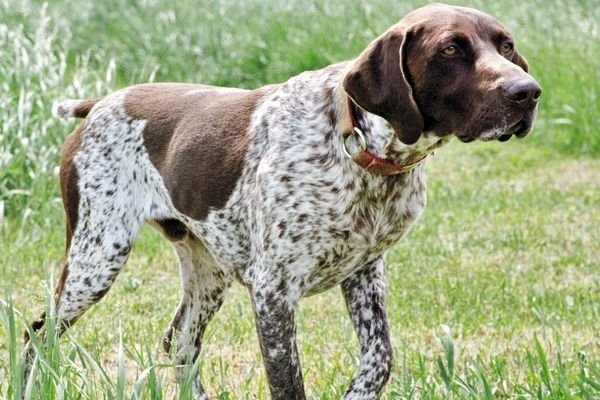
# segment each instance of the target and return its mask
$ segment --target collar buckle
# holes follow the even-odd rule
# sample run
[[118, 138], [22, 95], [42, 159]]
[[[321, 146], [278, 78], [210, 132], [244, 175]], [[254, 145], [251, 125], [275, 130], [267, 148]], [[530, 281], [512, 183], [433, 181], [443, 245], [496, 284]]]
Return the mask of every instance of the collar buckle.
[[342, 140], [342, 145], [344, 153], [348, 158], [353, 159], [353, 157], [350, 153], [347, 148], [347, 141], [349, 137], [353, 136], [355, 133], [358, 137], [360, 145], [360, 150], [362, 151], [366, 151], [367, 149], [367, 143], [364, 134], [361, 129], [355, 126], [354, 125], [352, 133], [349, 135], [345, 135]]
[[[364, 132], [358, 127], [355, 119], [353, 103], [351, 98], [347, 95], [347, 103], [348, 111], [352, 127], [352, 131], [343, 135], [342, 142], [342, 148], [345, 155], [357, 164], [369, 172], [376, 175], [389, 176], [397, 175], [411, 171], [422, 161], [427, 157], [427, 153], [418, 159], [403, 166], [400, 166], [389, 160], [381, 158], [368, 151], [367, 146], [367, 141]], [[348, 150], [347, 145], [347, 139], [356, 134], [358, 137], [360, 148], [353, 156]]]

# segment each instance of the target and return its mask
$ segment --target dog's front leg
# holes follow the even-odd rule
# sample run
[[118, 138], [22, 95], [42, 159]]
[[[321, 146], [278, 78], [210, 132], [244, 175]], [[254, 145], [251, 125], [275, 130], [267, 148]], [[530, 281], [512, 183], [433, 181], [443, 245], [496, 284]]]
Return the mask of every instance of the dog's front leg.
[[358, 337], [361, 349], [361, 356], [359, 368], [348, 389], [343, 400], [362, 400], [377, 399], [389, 377], [390, 371], [392, 366], [393, 356], [384, 304], [385, 285], [384, 268], [384, 262], [382, 258], [378, 258], [344, 280], [341, 285], [342, 290], [353, 325]]
[[305, 400], [305, 395], [296, 342], [295, 308], [298, 300], [292, 299], [284, 283], [279, 284], [276, 279], [270, 279], [267, 285], [263, 282], [256, 282], [249, 287], [254, 309], [257, 329], [271, 394], [273, 400]]

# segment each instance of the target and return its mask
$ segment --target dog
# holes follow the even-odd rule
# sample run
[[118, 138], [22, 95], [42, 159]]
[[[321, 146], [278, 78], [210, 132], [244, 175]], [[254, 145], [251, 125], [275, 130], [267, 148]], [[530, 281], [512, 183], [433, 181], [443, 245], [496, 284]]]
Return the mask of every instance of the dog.
[[[305, 393], [295, 337], [295, 308], [300, 299], [340, 285], [360, 344], [360, 365], [343, 398], [347, 400], [379, 398], [393, 363], [385, 306], [384, 252], [404, 236], [423, 211], [426, 201], [424, 166], [430, 153], [457, 137], [462, 142], [520, 139], [532, 130], [541, 93], [540, 85], [528, 74], [528, 64], [515, 48], [513, 36], [495, 19], [477, 10], [436, 4], [415, 10], [372, 42], [356, 59], [295, 76], [286, 82], [248, 90], [189, 84], [160, 83], [132, 86], [95, 100], [69, 100], [56, 104], [54, 111], [57, 116], [86, 118], [66, 140], [60, 166], [60, 183], [67, 220], [67, 255], [56, 290], [56, 317], [63, 332], [106, 294], [126, 262], [133, 241], [143, 224], [149, 223], [171, 241], [181, 263], [182, 298], [164, 337], [164, 348], [179, 366], [196, 365], [206, 326], [221, 305], [233, 280], [242, 283], [249, 291], [272, 399], [305, 399]], [[193, 388], [194, 399], [208, 399], [195, 370]], [[32, 332], [43, 328], [44, 318], [34, 322]], [[30, 365], [34, 351], [26, 347]]]

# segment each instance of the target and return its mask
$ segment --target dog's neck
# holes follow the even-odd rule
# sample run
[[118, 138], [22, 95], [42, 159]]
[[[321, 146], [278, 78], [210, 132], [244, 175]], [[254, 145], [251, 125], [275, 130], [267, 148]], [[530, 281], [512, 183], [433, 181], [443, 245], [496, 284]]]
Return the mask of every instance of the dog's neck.
[[[413, 163], [424, 158], [438, 148], [450, 142], [454, 136], [450, 135], [441, 137], [432, 132], [424, 132], [416, 143], [408, 145], [400, 141], [389, 123], [384, 119], [372, 113], [366, 111], [354, 103], [354, 111], [351, 117], [351, 111], [347, 104], [347, 94], [339, 84], [335, 95], [339, 132], [340, 136], [344, 137], [353, 130], [355, 124], [360, 128], [365, 138], [368, 152], [382, 159], [387, 160], [401, 167]], [[355, 154], [360, 148], [360, 141], [357, 135], [350, 135], [346, 141], [347, 149], [350, 154]]]

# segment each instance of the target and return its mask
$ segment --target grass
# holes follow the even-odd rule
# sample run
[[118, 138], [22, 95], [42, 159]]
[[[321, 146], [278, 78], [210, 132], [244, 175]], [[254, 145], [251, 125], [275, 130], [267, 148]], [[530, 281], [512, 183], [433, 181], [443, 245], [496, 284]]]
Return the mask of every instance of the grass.
[[[396, 356], [395, 368], [384, 395], [386, 399], [508, 398], [531, 399], [594, 399], [600, 397], [600, 193], [600, 70], [599, 9], [594, 1], [520, 1], [464, 1], [499, 17], [511, 30], [544, 91], [536, 131], [524, 141], [501, 144], [453, 144], [439, 151], [428, 166], [429, 206], [412, 233], [388, 253], [388, 311]], [[55, 120], [49, 114], [54, 99], [97, 96], [132, 83], [150, 81], [184, 81], [248, 87], [285, 80], [291, 75], [355, 56], [375, 36], [423, 1], [320, 2], [315, 0], [283, 2], [236, 1], [173, 2], [118, 0], [78, 3], [76, 10], [69, 1], [0, 0], [0, 277], [0, 398], [18, 398], [21, 331], [45, 308], [52, 308], [51, 293], [63, 254], [64, 220], [58, 192], [57, 165], [63, 139], [74, 123]], [[178, 302], [178, 271], [170, 248], [150, 229], [144, 230], [125, 269], [107, 297], [59, 341], [41, 347], [37, 382], [30, 389], [34, 399], [95, 398], [187, 398], [189, 388], [175, 386], [173, 369], [159, 348], [160, 337]], [[269, 398], [247, 294], [236, 286], [208, 331], [201, 367], [204, 384], [215, 399]], [[358, 363], [358, 347], [339, 292], [335, 290], [303, 301], [299, 311], [299, 343], [308, 395], [313, 399], [340, 399]]]

